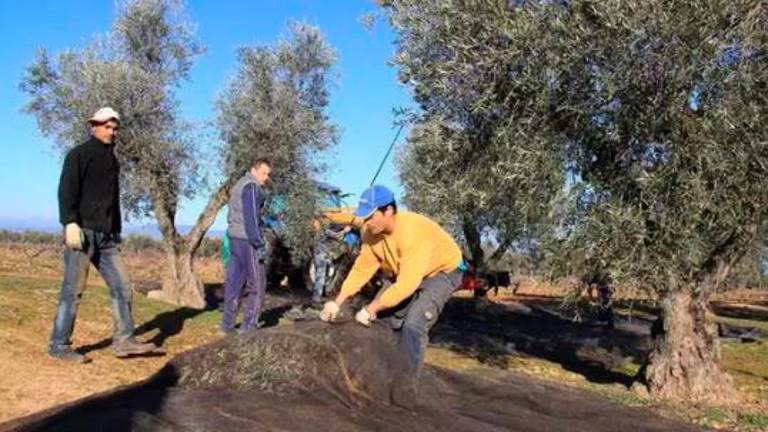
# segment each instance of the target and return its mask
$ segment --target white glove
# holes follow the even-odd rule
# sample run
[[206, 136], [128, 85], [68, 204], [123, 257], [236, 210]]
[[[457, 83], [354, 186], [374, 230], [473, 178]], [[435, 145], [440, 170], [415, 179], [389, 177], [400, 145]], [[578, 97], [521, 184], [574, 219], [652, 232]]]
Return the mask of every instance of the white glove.
[[369, 327], [375, 318], [367, 309], [368, 308], [364, 307], [359, 310], [355, 316], [355, 320], [359, 323], [367, 327]]
[[65, 226], [65, 242], [66, 246], [74, 250], [78, 250], [82, 249], [83, 237], [82, 239], [83, 234], [81, 229], [77, 223], [70, 223]]
[[319, 316], [322, 321], [326, 322], [330, 322], [334, 320], [338, 316], [340, 310], [339, 305], [333, 301], [329, 301], [325, 303], [323, 308]]

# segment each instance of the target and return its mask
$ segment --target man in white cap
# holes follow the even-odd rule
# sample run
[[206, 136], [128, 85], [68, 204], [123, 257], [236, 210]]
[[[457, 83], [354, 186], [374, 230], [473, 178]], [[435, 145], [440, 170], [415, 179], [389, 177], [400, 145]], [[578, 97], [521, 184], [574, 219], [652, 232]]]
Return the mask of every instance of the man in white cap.
[[90, 264], [96, 267], [109, 287], [113, 307], [114, 331], [112, 342], [112, 353], [118, 357], [149, 353], [158, 349], [154, 344], [140, 343], [133, 337], [134, 325], [131, 313], [132, 292], [121, 262], [117, 247], [120, 241], [121, 219], [119, 196], [119, 165], [114, 153], [114, 141], [120, 125], [120, 115], [110, 107], [100, 108], [89, 120], [91, 139], [67, 152], [61, 174], [58, 192], [60, 221], [64, 227], [65, 240], [64, 261], [64, 275], [48, 353], [54, 358], [77, 363], [88, 363], [91, 359], [71, 349], [71, 339], [79, 302], [85, 287]]

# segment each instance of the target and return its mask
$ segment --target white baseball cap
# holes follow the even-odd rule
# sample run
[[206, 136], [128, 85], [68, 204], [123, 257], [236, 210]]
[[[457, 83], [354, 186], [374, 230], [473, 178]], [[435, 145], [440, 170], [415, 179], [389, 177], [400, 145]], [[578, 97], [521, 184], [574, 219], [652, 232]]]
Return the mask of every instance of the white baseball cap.
[[119, 114], [115, 110], [110, 107], [103, 107], [98, 109], [89, 120], [89, 122], [96, 123], [103, 123], [112, 120], [120, 121]]

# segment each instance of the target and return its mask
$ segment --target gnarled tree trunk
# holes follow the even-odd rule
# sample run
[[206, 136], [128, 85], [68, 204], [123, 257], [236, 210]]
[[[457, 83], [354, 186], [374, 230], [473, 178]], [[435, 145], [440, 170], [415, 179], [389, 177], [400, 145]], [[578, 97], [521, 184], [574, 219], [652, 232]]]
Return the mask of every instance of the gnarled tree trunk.
[[194, 273], [193, 266], [193, 254], [185, 248], [172, 247], [168, 248], [166, 244], [166, 270], [163, 279], [162, 290], [150, 291], [148, 295], [149, 297], [177, 305], [197, 309], [202, 309], [206, 307], [204, 287], [201, 279]]
[[485, 259], [484, 252], [482, 248], [482, 242], [481, 233], [471, 219], [465, 218], [463, 221], [463, 231], [471, 257], [472, 263], [478, 269], [482, 268], [485, 263]]
[[713, 400], [728, 398], [734, 389], [731, 377], [721, 369], [721, 349], [716, 325], [709, 310], [706, 297], [686, 291], [678, 291], [668, 295], [662, 302], [661, 324], [654, 332], [654, 347], [647, 365], [641, 372], [641, 380], [645, 382], [650, 393], [655, 396], [672, 399]]
[[646, 384], [650, 393], [660, 397], [676, 399], [720, 401], [728, 399], [734, 393], [733, 379], [721, 368], [721, 348], [717, 328], [708, 305], [709, 296], [715, 292], [729, 274], [731, 269], [744, 255], [747, 244], [753, 240], [757, 232], [757, 224], [748, 224], [735, 230], [711, 254], [694, 277], [691, 286], [667, 294], [662, 303], [661, 325], [654, 332], [654, 349], [649, 358], [649, 362], [639, 373], [639, 379]]
[[174, 224], [175, 206], [168, 206], [162, 196], [156, 195], [154, 200], [155, 208], [155, 215], [163, 235], [163, 244], [166, 255], [166, 267], [161, 290], [152, 291], [148, 292], [149, 297], [180, 306], [201, 309], [206, 307], [204, 287], [202, 280], [194, 273], [194, 255], [208, 230], [213, 223], [218, 212], [224, 205], [229, 195], [229, 190], [236, 180], [236, 176], [230, 176], [212, 195], [206, 207], [200, 215], [191, 232], [185, 236], [180, 235], [177, 231]]

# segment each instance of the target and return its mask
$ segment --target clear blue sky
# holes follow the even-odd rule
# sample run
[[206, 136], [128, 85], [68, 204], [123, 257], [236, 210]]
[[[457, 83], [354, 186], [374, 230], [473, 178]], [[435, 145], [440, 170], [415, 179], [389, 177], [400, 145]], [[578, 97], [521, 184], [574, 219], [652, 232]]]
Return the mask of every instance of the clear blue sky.
[[[304, 20], [319, 26], [337, 51], [338, 59], [335, 72], [340, 77], [332, 92], [330, 116], [342, 130], [340, 142], [331, 158], [332, 170], [325, 180], [357, 195], [369, 182], [394, 135], [392, 108], [410, 105], [409, 92], [397, 82], [395, 69], [387, 64], [394, 52], [394, 35], [381, 18], [370, 31], [357, 21], [361, 15], [376, 9], [373, 0], [195, 0], [186, 2], [187, 13], [198, 26], [198, 37], [209, 49], [195, 64], [189, 81], [180, 92], [182, 112], [187, 119], [204, 121], [214, 119], [213, 101], [225, 82], [236, 70], [235, 50], [240, 46], [275, 42], [290, 20]], [[61, 157], [40, 133], [33, 118], [20, 112], [26, 97], [17, 89], [24, 69], [31, 62], [38, 47], [44, 47], [55, 55], [66, 49], [79, 49], [93, 37], [107, 33], [115, 16], [114, 3], [110, 0], [27, 0], [0, 2], [0, 149], [0, 220], [54, 220], [58, 217], [56, 195]], [[204, 204], [204, 198], [184, 204], [177, 221], [182, 224], [191, 224]], [[378, 182], [393, 186], [397, 194], [402, 193], [390, 157]], [[213, 228], [224, 228], [221, 214]]]

